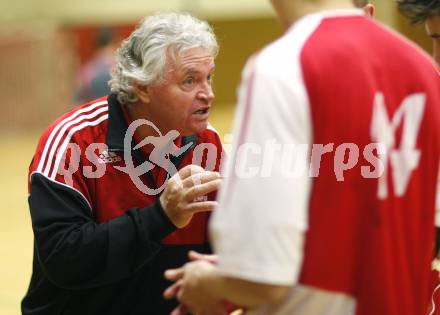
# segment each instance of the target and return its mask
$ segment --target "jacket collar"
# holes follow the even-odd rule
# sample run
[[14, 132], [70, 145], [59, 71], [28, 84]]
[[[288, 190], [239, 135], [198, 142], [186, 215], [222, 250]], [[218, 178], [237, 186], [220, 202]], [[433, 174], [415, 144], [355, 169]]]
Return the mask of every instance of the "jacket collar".
[[[112, 152], [124, 150], [124, 138], [128, 128], [128, 126], [121, 108], [121, 105], [117, 99], [116, 94], [110, 94], [107, 99], [108, 105], [108, 122], [109, 120], [108, 127], [106, 137], [106, 143], [108, 147], [108, 151]], [[190, 135], [182, 138], [182, 146], [188, 143], [192, 142], [192, 149], [197, 143], [197, 135]]]
[[108, 103], [108, 122], [109, 120], [108, 127], [106, 137], [106, 142], [109, 151], [124, 151], [124, 139], [128, 126], [126, 122], [122, 111], [121, 106], [115, 94], [110, 94], [107, 99]]

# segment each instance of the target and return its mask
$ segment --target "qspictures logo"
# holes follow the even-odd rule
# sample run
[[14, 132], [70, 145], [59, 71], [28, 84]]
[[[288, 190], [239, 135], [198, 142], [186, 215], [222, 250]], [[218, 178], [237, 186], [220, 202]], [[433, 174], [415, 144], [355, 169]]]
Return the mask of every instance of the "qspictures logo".
[[[332, 143], [321, 144], [281, 143], [274, 138], [258, 143], [247, 142], [243, 143], [232, 143], [231, 165], [221, 167], [227, 170], [222, 177], [235, 177], [245, 179], [266, 178], [272, 177], [299, 178], [306, 176], [313, 178], [320, 176], [321, 160], [324, 154], [333, 154], [333, 171], [336, 181], [344, 181], [346, 172], [358, 166], [362, 178], [379, 180], [377, 194], [379, 199], [386, 199], [388, 195], [387, 176], [390, 172], [394, 193], [398, 196], [404, 195], [411, 175], [420, 163], [421, 151], [416, 146], [426, 102], [426, 94], [418, 93], [407, 96], [391, 117], [387, 111], [384, 95], [378, 91], [375, 96], [369, 133], [373, 142], [361, 146], [355, 143], [344, 143], [336, 145]], [[73, 172], [82, 171], [86, 178], [99, 178], [104, 175], [107, 165], [124, 161], [126, 166], [113, 165], [116, 169], [129, 175], [132, 181], [139, 190], [149, 195], [159, 194], [165, 187], [167, 182], [173, 175], [178, 174], [176, 167], [171, 161], [172, 157], [178, 158], [194, 145], [192, 164], [200, 166], [205, 160], [204, 169], [213, 171], [218, 161], [218, 150], [223, 150], [212, 143], [189, 143], [180, 148], [175, 145], [175, 140], [181, 135], [174, 129], [163, 135], [151, 121], [140, 119], [130, 124], [124, 138], [124, 151], [123, 158], [115, 153], [110, 152], [104, 143], [93, 143], [86, 148], [85, 157], [96, 167], [94, 171], [91, 166], [85, 166], [79, 171], [79, 163], [82, 152], [77, 144], [70, 143], [64, 155], [70, 152], [69, 163], [61, 163], [57, 172], [64, 177], [65, 182], [71, 185]], [[148, 145], [152, 150], [146, 161], [136, 166], [132, 154], [132, 144], [135, 131], [145, 124], [154, 130], [157, 135], [147, 137], [133, 148], [135, 150]], [[155, 167], [160, 167], [168, 172], [163, 186], [153, 189], [144, 184], [141, 177]], [[397, 138], [397, 128], [402, 130], [400, 139]]]
[[[132, 122], [129, 126], [124, 137], [124, 144], [123, 157], [114, 152], [109, 151], [108, 146], [103, 143], [93, 143], [87, 146], [84, 153], [86, 158], [92, 165], [81, 166], [80, 164], [82, 151], [78, 144], [74, 143], [68, 144], [56, 173], [63, 177], [66, 184], [73, 186], [73, 175], [77, 172], [82, 172], [82, 176], [95, 179], [104, 176], [108, 165], [113, 164], [112, 167], [128, 175], [137, 188], [144, 193], [150, 195], [156, 195], [161, 193], [169, 180], [175, 173], [178, 177], [178, 171], [176, 167], [172, 162], [172, 157], [180, 158], [189, 148], [194, 146], [194, 142], [190, 142], [181, 147], [175, 146], [175, 141], [180, 135], [178, 131], [172, 130], [164, 135], [161, 132], [152, 122], [144, 119], [139, 119]], [[216, 165], [221, 162], [217, 161], [218, 151], [222, 149], [211, 143], [200, 143], [194, 147], [193, 151], [191, 164], [202, 166], [202, 161], [205, 170], [214, 171]], [[160, 167], [166, 171], [166, 178], [164, 182], [160, 187], [154, 188], [148, 187], [142, 180], [142, 176], [156, 167]], [[136, 130], [143, 125], [149, 126], [156, 132], [157, 136], [148, 136], [132, 148], [133, 138]], [[132, 150], [138, 150], [145, 146], [150, 146], [151, 152], [145, 161], [138, 165], [133, 156]], [[182, 182], [177, 177], [177, 183]], [[125, 164], [124, 167], [117, 164]]]

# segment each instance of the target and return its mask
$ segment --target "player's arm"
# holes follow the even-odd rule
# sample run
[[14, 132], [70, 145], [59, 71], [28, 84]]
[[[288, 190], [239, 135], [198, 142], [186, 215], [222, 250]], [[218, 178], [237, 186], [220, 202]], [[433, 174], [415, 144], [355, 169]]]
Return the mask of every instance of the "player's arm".
[[50, 280], [60, 287], [72, 289], [89, 288], [103, 285], [115, 282], [130, 276], [144, 264], [154, 257], [160, 246], [159, 243], [162, 238], [176, 229], [172, 223], [165, 214], [159, 202], [143, 208], [130, 209], [123, 215], [107, 222], [98, 224], [93, 217], [93, 211], [80, 193], [69, 187], [51, 180], [39, 173], [34, 173], [31, 178], [29, 202], [36, 245], [37, 256], [44, 271]]
[[236, 278], [226, 277], [220, 275], [216, 270], [212, 276], [216, 278], [212, 281], [213, 285], [211, 290], [214, 291], [217, 296], [224, 296], [224, 299], [236, 305], [245, 305], [249, 308], [256, 307], [267, 304], [274, 304], [283, 299], [289, 291], [290, 286], [285, 286], [265, 284], [248, 281]]
[[[217, 267], [213, 264], [206, 261], [198, 261], [189, 263], [181, 268], [167, 271], [165, 276], [170, 280], [177, 281], [175, 285], [166, 290], [164, 294], [166, 298], [172, 298], [180, 289], [179, 298], [183, 304], [188, 303], [192, 310], [197, 311], [199, 306], [205, 303], [208, 304], [199, 310], [208, 309], [213, 306], [208, 305], [209, 301], [209, 297], [220, 298], [236, 305], [246, 306], [246, 308], [252, 308], [267, 304], [271, 304], [276, 303], [284, 298], [287, 294], [289, 290], [289, 286], [267, 284], [254, 282], [222, 275]], [[186, 286], [181, 289], [178, 281], [184, 277], [192, 280]], [[192, 287], [197, 287], [203, 294], [203, 296], [198, 295], [191, 291]], [[186, 291], [189, 285], [190, 292]]]

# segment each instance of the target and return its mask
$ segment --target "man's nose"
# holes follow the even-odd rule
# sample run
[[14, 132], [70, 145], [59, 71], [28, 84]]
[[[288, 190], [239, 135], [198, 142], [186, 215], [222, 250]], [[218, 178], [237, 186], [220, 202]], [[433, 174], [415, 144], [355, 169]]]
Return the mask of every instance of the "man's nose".
[[198, 93], [198, 97], [204, 100], [208, 104], [213, 101], [213, 100], [215, 96], [211, 85], [208, 81], [207, 83], [203, 84], [203, 86]]

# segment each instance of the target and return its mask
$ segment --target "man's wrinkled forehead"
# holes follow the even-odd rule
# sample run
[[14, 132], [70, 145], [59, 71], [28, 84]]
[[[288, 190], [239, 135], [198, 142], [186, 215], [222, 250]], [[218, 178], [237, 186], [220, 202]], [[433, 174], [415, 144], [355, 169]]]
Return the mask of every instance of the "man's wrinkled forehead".
[[209, 50], [202, 48], [189, 48], [191, 49], [186, 49], [173, 54], [167, 54], [167, 65], [169, 71], [176, 71], [183, 72], [196, 71], [194, 70], [201, 66], [206, 67], [213, 68], [215, 67], [214, 58], [213, 54]]

